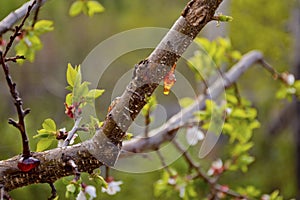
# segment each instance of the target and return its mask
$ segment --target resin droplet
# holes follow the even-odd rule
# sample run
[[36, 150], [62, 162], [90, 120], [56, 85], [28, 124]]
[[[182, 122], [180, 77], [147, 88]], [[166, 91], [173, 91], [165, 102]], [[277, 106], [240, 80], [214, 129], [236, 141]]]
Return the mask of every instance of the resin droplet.
[[22, 156], [18, 162], [18, 165], [17, 165], [19, 169], [23, 172], [27, 172], [33, 169], [39, 165], [40, 163], [40, 162], [37, 158], [31, 157], [25, 158], [23, 157]]
[[164, 94], [167, 95], [169, 94], [170, 90], [175, 83], [176, 81], [175, 74], [176, 62], [172, 67], [171, 69], [165, 77], [164, 80]]

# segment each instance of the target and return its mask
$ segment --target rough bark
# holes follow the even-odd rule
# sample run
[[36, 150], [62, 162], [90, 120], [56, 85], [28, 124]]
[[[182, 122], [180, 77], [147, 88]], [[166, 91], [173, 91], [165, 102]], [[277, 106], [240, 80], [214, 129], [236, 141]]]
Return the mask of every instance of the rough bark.
[[[10, 191], [19, 187], [37, 183], [53, 182], [65, 176], [72, 175], [72, 170], [66, 163], [67, 159], [72, 159], [78, 166], [78, 170], [89, 172], [103, 164], [112, 165], [117, 158], [123, 136], [128, 128], [142, 108], [146, 103], [145, 98], [151, 95], [160, 82], [179, 58], [199, 32], [212, 18], [217, 8], [223, 0], [192, 0], [187, 5], [182, 14], [168, 33], [159, 45], [147, 59], [140, 62], [136, 67], [134, 77], [119, 100], [108, 114], [102, 128], [98, 130], [92, 139], [77, 145], [63, 148], [58, 148], [39, 153], [32, 154], [41, 161], [40, 165], [31, 171], [26, 173], [20, 171], [17, 167], [17, 162], [20, 156], [16, 156], [10, 159], [6, 160], [0, 162], [0, 186], [5, 188], [6, 191]], [[2, 33], [9, 29], [8, 24], [11, 26], [17, 21], [19, 17], [12, 17], [12, 22], [5, 21], [4, 25], [0, 29]]]

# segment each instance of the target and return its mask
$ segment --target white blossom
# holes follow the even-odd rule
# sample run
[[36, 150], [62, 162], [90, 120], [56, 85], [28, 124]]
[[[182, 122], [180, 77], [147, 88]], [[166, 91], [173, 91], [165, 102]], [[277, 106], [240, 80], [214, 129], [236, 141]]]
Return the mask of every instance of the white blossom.
[[225, 110], [227, 115], [230, 115], [232, 112], [232, 108], [226, 108]]
[[120, 181], [110, 181], [112, 182], [108, 182], [108, 184], [107, 188], [102, 187], [102, 191], [103, 193], [105, 192], [110, 195], [114, 195], [118, 192], [121, 191], [120, 185], [124, 182]]
[[270, 195], [264, 194], [263, 196], [262, 194], [261, 200], [270, 200]]
[[189, 145], [193, 145], [192, 146], [197, 144], [199, 140], [200, 141], [204, 139], [204, 133], [200, 130], [199, 130], [197, 126], [192, 126], [194, 127], [189, 127], [187, 130], [186, 134], [186, 138]]
[[215, 160], [217, 161], [212, 162], [212, 164], [210, 168], [207, 173], [209, 176], [216, 174], [218, 174], [222, 173], [224, 169], [222, 160], [220, 159]]
[[286, 79], [287, 84], [289, 85], [293, 85], [295, 81], [295, 78], [293, 74], [288, 74], [287, 78]]
[[78, 136], [78, 134], [74, 134], [71, 139], [69, 145], [70, 143], [70, 145], [74, 143], [75, 140]]
[[90, 197], [89, 200], [93, 200], [91, 199], [96, 198], [97, 194], [96, 196], [96, 188], [94, 186], [90, 185], [89, 185], [85, 187], [85, 191], [88, 195], [89, 194]]
[[65, 127], [60, 129], [59, 128], [59, 132], [66, 133], [66, 128]]
[[86, 200], [86, 197], [84, 192], [83, 191], [82, 189], [78, 194], [76, 198], [76, 200]]
[[168, 184], [173, 185], [177, 184], [176, 183], [176, 179], [173, 177], [172, 177], [168, 179]]
[[92, 199], [96, 198], [97, 194], [96, 196], [96, 188], [94, 186], [90, 185], [86, 186], [83, 191], [82, 189], [77, 196], [76, 199], [77, 200], [87, 200], [86, 195], [87, 193], [89, 196], [89, 200], [94, 200]]
[[179, 189], [179, 194], [180, 198], [184, 198], [185, 194], [185, 186], [181, 186]]

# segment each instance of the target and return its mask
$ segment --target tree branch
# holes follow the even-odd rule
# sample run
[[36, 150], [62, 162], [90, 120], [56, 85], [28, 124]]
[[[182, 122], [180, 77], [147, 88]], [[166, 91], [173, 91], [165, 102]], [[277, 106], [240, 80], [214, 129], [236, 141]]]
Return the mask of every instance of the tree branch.
[[[160, 127], [149, 132], [150, 137], [146, 138], [133, 139], [129, 141], [124, 143], [122, 150], [129, 152], [144, 152], [144, 151], [157, 149], [163, 142], [172, 140], [176, 131], [171, 130], [176, 130], [194, 117], [193, 113], [198, 110], [205, 109], [205, 99], [214, 99], [220, 95], [224, 87], [230, 87], [233, 83], [237, 81], [240, 76], [250, 67], [254, 64], [263, 60], [263, 56], [260, 52], [256, 51], [251, 51], [243, 56], [241, 60], [236, 64], [223, 76], [227, 78], [217, 80], [207, 89], [208, 93], [205, 95], [200, 95], [194, 104], [182, 110], [178, 113], [172, 117], [165, 123]], [[124, 153], [120, 156], [125, 156], [128, 154]]]
[[[6, 17], [1, 21], [0, 22], [0, 35], [4, 34], [6, 32], [11, 29], [12, 29], [13, 25], [23, 18], [26, 14], [29, 6], [31, 6], [35, 0], [30, 0], [32, 1], [27, 2], [24, 4], [19, 8], [12, 12]], [[47, 0], [42, 0], [38, 2], [40, 3], [34, 5], [32, 9], [32, 10], [36, 10], [36, 9], [44, 4]]]
[[155, 50], [151, 54], [148, 59], [141, 61], [136, 67], [134, 78], [129, 84], [120, 99], [107, 115], [103, 126], [97, 131], [92, 139], [73, 146], [58, 148], [43, 152], [33, 153], [32, 156], [40, 160], [39, 166], [26, 173], [20, 171], [17, 167], [17, 162], [20, 156], [16, 156], [10, 159], [6, 160], [0, 162], [0, 182], [4, 187], [6, 191], [10, 191], [19, 187], [37, 183], [51, 183], [65, 176], [72, 175], [72, 169], [65, 163], [63, 158], [67, 156], [74, 161], [78, 168], [78, 172], [92, 172], [92, 170], [104, 164], [110, 166], [114, 165], [119, 153], [121, 142], [125, 132], [146, 103], [145, 98], [150, 96], [174, 64], [180, 57], [200, 31], [212, 18], [217, 8], [223, 0], [191, 0], [188, 4], [177, 21]]

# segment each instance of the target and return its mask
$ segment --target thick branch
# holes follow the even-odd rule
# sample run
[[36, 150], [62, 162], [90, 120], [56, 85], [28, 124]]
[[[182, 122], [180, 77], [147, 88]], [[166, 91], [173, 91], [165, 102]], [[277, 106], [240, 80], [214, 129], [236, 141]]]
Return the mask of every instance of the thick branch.
[[142, 108], [146, 103], [145, 98], [151, 95], [158, 85], [189, 45], [199, 32], [211, 19], [222, 0], [191, 0], [188, 4], [177, 21], [159, 45], [147, 59], [139, 63], [136, 67], [134, 78], [129, 84], [118, 102], [108, 114], [101, 129], [97, 131], [92, 139], [77, 145], [68, 147], [58, 148], [44, 152], [32, 154], [35, 158], [39, 159], [41, 164], [28, 173], [23, 173], [16, 167], [19, 156], [0, 162], [0, 184], [4, 185], [6, 192], [16, 188], [36, 183], [51, 183], [65, 176], [72, 175], [72, 169], [63, 161], [65, 157], [72, 159], [78, 167], [78, 171], [90, 172], [94, 169], [102, 165], [103, 163], [110, 166], [114, 164], [117, 158], [119, 151], [119, 146], [126, 131]]
[[135, 67], [134, 77], [125, 90], [120, 99], [108, 114], [103, 126], [103, 131], [108, 138], [116, 144], [121, 143], [123, 137], [128, 128], [146, 103], [146, 98], [152, 95], [152, 94], [159, 84], [191, 43], [200, 31], [212, 18], [217, 8], [222, 1], [223, 0], [191, 0], [182, 13], [182, 15], [175, 23], [171, 29], [148, 58], [142, 61], [137, 65]]

